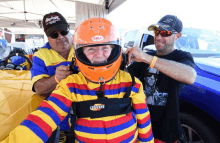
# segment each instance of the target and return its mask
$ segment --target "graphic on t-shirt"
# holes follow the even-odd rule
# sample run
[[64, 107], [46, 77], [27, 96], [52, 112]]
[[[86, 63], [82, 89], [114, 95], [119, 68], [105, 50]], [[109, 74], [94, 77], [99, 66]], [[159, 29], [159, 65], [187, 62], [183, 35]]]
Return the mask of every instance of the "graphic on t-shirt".
[[148, 73], [145, 77], [145, 87], [144, 91], [146, 96], [147, 102], [147, 104], [161, 106], [165, 106], [167, 102], [168, 94], [169, 93], [164, 93], [159, 91], [159, 90], [156, 86], [157, 78], [158, 80], [159, 71], [157, 69], [153, 68], [148, 67], [150, 68], [148, 68]]

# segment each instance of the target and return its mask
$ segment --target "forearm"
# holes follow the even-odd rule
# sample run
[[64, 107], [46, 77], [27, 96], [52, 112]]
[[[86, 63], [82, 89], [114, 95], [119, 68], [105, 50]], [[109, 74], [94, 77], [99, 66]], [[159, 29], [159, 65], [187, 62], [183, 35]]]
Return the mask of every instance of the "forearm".
[[57, 84], [53, 75], [52, 77], [44, 78], [37, 81], [34, 85], [35, 90], [37, 94], [42, 95], [48, 97], [52, 92], [55, 88]]
[[[196, 78], [196, 74], [195, 70], [191, 67], [187, 65], [173, 61], [160, 58], [157, 58], [157, 60], [154, 66], [154, 68], [155, 68], [166, 75], [178, 81], [188, 84], [193, 84]], [[142, 61], [150, 65], [152, 61], [153, 57], [153, 56], [146, 54], [145, 53], [144, 61]]]

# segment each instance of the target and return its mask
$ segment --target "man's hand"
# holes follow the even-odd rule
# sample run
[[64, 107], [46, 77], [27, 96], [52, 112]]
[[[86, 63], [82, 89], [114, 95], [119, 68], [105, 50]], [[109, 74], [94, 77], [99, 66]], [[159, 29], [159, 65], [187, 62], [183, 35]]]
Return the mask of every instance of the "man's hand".
[[128, 48], [125, 52], [125, 54], [128, 54], [128, 64], [130, 64], [131, 60], [138, 62], [143, 62], [145, 59], [146, 55], [147, 54], [140, 49], [141, 48], [135, 47], [131, 47], [133, 48]]
[[70, 71], [70, 66], [66, 66], [62, 65], [58, 67], [57, 66], [55, 73], [56, 78], [60, 81], [63, 79], [64, 79], [73, 73], [74, 72]]

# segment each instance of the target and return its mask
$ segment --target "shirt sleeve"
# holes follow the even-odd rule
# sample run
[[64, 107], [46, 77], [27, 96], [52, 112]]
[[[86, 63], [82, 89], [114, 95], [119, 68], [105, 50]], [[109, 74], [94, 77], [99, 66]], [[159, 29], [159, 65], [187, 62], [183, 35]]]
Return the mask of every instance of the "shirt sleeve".
[[64, 119], [67, 115], [72, 104], [71, 94], [65, 82], [67, 80], [62, 80], [57, 86], [48, 99], [43, 101], [37, 109], [37, 110], [28, 115], [26, 119], [17, 127], [9, 134], [9, 142], [12, 143], [16, 142], [17, 143], [45, 143], [49, 138], [52, 134], [52, 133], [59, 125]]
[[195, 64], [192, 56], [189, 52], [185, 52], [179, 56], [181, 57], [180, 60], [178, 62], [188, 65], [193, 68], [195, 69]]
[[31, 75], [32, 85], [32, 89], [35, 93], [35, 91], [33, 87], [34, 83], [39, 80], [45, 77], [50, 77], [50, 76], [47, 69], [45, 62], [44, 63], [43, 58], [41, 54], [40, 55], [40, 51], [39, 50], [33, 58], [33, 65], [31, 69]]
[[154, 139], [152, 131], [150, 116], [150, 112], [149, 111], [146, 103], [146, 99], [145, 95], [143, 91], [143, 87], [140, 81], [136, 79], [136, 84], [133, 88], [132, 86], [132, 96], [131, 94], [133, 108], [136, 115], [137, 120], [138, 134], [138, 143], [153, 143], [154, 141]]

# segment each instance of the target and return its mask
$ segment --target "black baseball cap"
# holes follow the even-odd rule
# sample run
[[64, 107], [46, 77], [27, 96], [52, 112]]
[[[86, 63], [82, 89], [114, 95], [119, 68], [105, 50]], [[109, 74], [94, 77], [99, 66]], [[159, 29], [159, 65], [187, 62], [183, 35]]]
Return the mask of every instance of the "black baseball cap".
[[44, 30], [47, 36], [49, 37], [51, 33], [57, 30], [63, 30], [67, 31], [69, 30], [69, 26], [66, 20], [61, 14], [57, 12], [52, 12], [54, 13], [51, 13], [44, 15], [43, 20], [43, 24]]
[[179, 34], [182, 30], [182, 26], [183, 28], [182, 22], [181, 20], [176, 17], [178, 16], [171, 15], [167, 15], [163, 17], [158, 21], [158, 23], [157, 24], [153, 24], [148, 27], [148, 30], [151, 31], [156, 29], [157, 28], [162, 29], [160, 30], [171, 31], [177, 31]]

